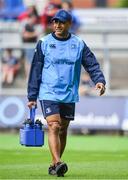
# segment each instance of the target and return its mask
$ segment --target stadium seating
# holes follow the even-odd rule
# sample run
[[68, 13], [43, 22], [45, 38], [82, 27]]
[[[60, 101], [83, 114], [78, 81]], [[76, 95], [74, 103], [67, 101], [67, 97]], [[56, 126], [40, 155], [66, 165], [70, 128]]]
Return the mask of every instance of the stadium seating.
[[[128, 60], [127, 62], [128, 56], [128, 18], [125, 11], [119, 10], [121, 11], [116, 11], [112, 10], [108, 11], [104, 10], [85, 10], [87, 11], [81, 10], [77, 10], [77, 14], [78, 13], [81, 20], [81, 27], [78, 33], [78, 34], [89, 46], [94, 52], [99, 60], [105, 72], [105, 75], [109, 78], [107, 79], [111, 89], [128, 89], [127, 69], [128, 65]], [[8, 22], [0, 21], [0, 48], [4, 48], [11, 47], [17, 49], [22, 49], [25, 47], [22, 42], [21, 37], [21, 31], [19, 22]], [[24, 85], [19, 87], [20, 88], [26, 87]], [[21, 83], [17, 82], [19, 83], [18, 87]], [[21, 80], [19, 77], [19, 81]], [[22, 83], [24, 84], [27, 82]]]

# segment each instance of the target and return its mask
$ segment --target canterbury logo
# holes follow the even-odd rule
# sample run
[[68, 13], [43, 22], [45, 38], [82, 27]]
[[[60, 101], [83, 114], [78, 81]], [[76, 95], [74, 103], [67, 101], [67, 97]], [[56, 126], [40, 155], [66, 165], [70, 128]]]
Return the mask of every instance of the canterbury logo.
[[54, 44], [50, 44], [49, 47], [52, 48], [56, 48], [56, 45]]

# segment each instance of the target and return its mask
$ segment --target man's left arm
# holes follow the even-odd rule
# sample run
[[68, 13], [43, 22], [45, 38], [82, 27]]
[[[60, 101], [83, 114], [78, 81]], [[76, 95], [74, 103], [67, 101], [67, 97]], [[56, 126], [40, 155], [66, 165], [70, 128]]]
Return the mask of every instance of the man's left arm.
[[105, 90], [105, 86], [106, 82], [103, 74], [100, 68], [100, 66], [95, 56], [88, 47], [87, 47], [85, 43], [84, 44], [83, 55], [82, 60], [82, 64], [84, 68], [89, 74], [92, 80], [95, 84], [96, 91], [97, 89], [99, 92], [99, 94], [100, 96], [104, 94]]

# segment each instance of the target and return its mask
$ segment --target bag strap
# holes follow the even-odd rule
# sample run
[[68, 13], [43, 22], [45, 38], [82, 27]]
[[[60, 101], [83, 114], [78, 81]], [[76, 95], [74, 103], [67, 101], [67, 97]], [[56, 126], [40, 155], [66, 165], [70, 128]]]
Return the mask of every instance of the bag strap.
[[30, 120], [31, 118], [33, 125], [35, 121], [36, 108], [34, 105], [30, 110]]

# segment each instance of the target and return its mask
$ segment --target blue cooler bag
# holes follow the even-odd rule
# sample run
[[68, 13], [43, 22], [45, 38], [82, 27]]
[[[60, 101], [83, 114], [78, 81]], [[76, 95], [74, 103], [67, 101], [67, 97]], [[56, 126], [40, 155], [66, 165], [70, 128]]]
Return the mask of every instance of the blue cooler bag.
[[44, 131], [42, 127], [42, 124], [40, 120], [36, 120], [35, 122], [35, 114], [36, 108], [34, 107], [30, 109], [30, 119], [27, 119], [24, 123], [23, 127], [20, 130], [20, 144], [26, 146], [43, 146], [44, 144]]

